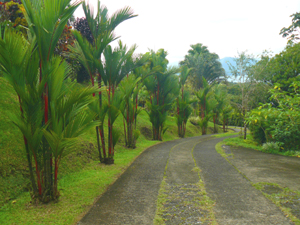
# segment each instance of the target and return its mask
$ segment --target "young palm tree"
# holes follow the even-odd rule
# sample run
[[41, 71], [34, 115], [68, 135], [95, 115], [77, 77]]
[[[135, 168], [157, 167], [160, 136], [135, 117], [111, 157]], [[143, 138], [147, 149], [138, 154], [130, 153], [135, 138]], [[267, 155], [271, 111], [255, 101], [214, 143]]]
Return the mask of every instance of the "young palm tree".
[[182, 66], [181, 71], [179, 77], [179, 84], [181, 91], [180, 95], [177, 98], [177, 115], [176, 115], [178, 130], [178, 135], [183, 138], [185, 136], [186, 124], [189, 117], [192, 112], [192, 109], [190, 105], [192, 102], [190, 99], [189, 93], [185, 91], [184, 90], [184, 86], [189, 74], [192, 69], [188, 69], [187, 66]]
[[227, 104], [227, 106], [223, 108], [221, 114], [223, 126], [223, 131], [225, 134], [226, 130], [226, 124], [228, 127], [228, 121], [230, 117], [231, 113], [232, 115], [233, 110], [231, 106]]
[[105, 162], [109, 164], [114, 162], [113, 158], [114, 156], [114, 147], [117, 139], [113, 137], [117, 137], [116, 133], [113, 128], [113, 124], [119, 114], [120, 105], [123, 98], [121, 95], [120, 91], [117, 90], [118, 86], [125, 76], [126, 76], [130, 73], [136, 68], [143, 65], [145, 59], [139, 59], [135, 60], [133, 57], [133, 54], [136, 48], [136, 46], [131, 47], [128, 51], [126, 45], [123, 45], [121, 41], [119, 41], [119, 46], [113, 49], [109, 44], [105, 49], [103, 53], [105, 62], [99, 65], [98, 70], [101, 75], [102, 73], [102, 78], [107, 90], [107, 100], [108, 128], [108, 154]]
[[213, 110], [213, 115], [214, 129], [214, 133], [218, 133], [218, 129], [217, 124], [219, 120], [219, 116], [221, 115], [222, 111], [225, 106], [226, 101], [226, 97], [225, 92], [221, 90], [221, 86], [219, 85], [214, 87], [214, 98], [216, 102], [216, 104]]
[[[98, 14], [94, 15], [94, 11], [92, 7], [87, 3], [83, 5], [83, 9], [90, 29], [92, 34], [93, 40], [92, 45], [84, 36], [83, 38], [78, 31], [74, 31], [74, 35], [76, 40], [74, 48], [70, 47], [71, 50], [77, 55], [80, 62], [86, 69], [90, 76], [93, 87], [95, 84], [95, 79], [97, 79], [98, 87], [101, 87], [103, 78], [103, 74], [99, 72], [99, 67], [103, 67], [102, 64], [101, 57], [104, 50], [111, 42], [117, 39], [114, 35], [113, 31], [118, 25], [127, 20], [135, 17], [132, 10], [128, 7], [120, 10], [115, 13], [110, 17], [108, 15], [108, 10], [105, 6], [100, 6], [100, 1], [98, 1], [97, 13]], [[104, 158], [106, 157], [105, 138], [104, 134], [103, 125], [96, 128], [97, 141], [100, 133], [100, 139], [101, 139], [103, 155], [103, 160], [100, 151], [100, 142], [98, 141], [98, 146], [100, 161], [104, 163]], [[103, 111], [98, 113], [101, 117], [97, 118], [104, 121], [105, 113], [106, 109], [102, 110], [102, 92], [100, 91], [98, 95], [99, 106], [99, 110]]]
[[210, 116], [210, 112], [213, 107], [208, 107], [210, 106], [208, 100], [211, 94], [210, 93], [211, 86], [208, 83], [204, 77], [203, 79], [203, 88], [199, 88], [201, 89], [199, 91], [195, 93], [198, 99], [200, 108], [200, 115], [199, 115], [201, 119], [202, 135], [205, 135], [206, 133], [208, 122], [209, 119], [211, 115]]
[[[126, 147], [131, 148], [135, 148], [136, 146], [136, 141], [138, 137], [138, 131], [134, 129], [134, 125], [136, 120], [137, 115], [141, 110], [137, 107], [137, 103], [136, 101], [139, 90], [141, 86], [140, 82], [141, 78], [136, 78], [134, 74], [130, 74], [122, 80], [119, 86], [120, 92], [122, 93], [123, 97], [123, 103], [120, 109], [123, 116], [124, 125], [125, 143]], [[125, 122], [126, 124], [126, 129], [125, 126]]]

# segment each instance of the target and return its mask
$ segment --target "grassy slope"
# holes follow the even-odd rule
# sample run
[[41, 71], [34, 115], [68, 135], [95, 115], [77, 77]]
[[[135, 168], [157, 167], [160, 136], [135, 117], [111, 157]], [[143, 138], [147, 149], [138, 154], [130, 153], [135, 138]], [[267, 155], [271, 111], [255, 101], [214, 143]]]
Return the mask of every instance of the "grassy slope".
[[0, 77], [0, 143], [0, 205], [4, 201], [15, 197], [26, 188], [27, 184], [23, 177], [26, 173], [26, 159], [24, 153], [22, 138], [21, 132], [10, 122], [9, 117], [11, 111], [18, 112], [19, 110], [17, 102], [18, 102], [17, 97], [12, 90], [8, 83], [4, 79]]
[[[119, 142], [116, 147], [115, 164], [110, 166], [100, 165], [98, 161], [95, 132], [92, 130], [83, 136], [81, 144], [62, 160], [59, 173], [59, 187], [61, 196], [58, 203], [52, 203], [45, 205], [36, 205], [30, 201], [30, 194], [26, 191], [29, 186], [27, 175], [27, 165], [24, 153], [22, 135], [14, 126], [10, 121], [8, 116], [11, 111], [18, 112], [18, 101], [12, 89], [4, 79], [0, 77], [0, 153], [1, 157], [0, 164], [0, 224], [73, 224], [89, 209], [98, 196], [102, 194], [110, 184], [114, 182], [139, 154], [149, 146], [158, 143], [158, 141], [151, 141], [151, 124], [149, 121], [147, 113], [143, 111], [138, 118], [138, 127], [142, 133], [138, 139], [137, 148], [133, 150], [124, 148], [123, 127], [123, 122], [120, 116], [114, 125], [122, 132]], [[165, 141], [177, 138], [177, 129], [174, 117], [169, 117], [166, 124], [169, 128], [163, 137]], [[187, 137], [199, 135], [201, 131], [196, 127], [189, 123], [187, 126]]]

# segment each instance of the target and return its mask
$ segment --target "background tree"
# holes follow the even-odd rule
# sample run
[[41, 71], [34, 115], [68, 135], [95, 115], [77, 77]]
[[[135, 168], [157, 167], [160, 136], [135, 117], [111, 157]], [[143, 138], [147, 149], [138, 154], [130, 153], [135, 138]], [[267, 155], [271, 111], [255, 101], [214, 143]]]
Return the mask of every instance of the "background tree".
[[147, 112], [149, 116], [152, 126], [153, 136], [153, 140], [162, 140], [162, 136], [166, 129], [164, 126], [169, 111], [172, 107], [172, 103], [176, 98], [178, 94], [179, 90], [178, 83], [178, 77], [176, 74], [178, 71], [178, 69], [173, 67], [171, 68], [167, 68], [168, 62], [166, 58], [167, 52], [161, 49], [156, 52], [156, 54], [153, 50], [150, 54], [150, 65], [149, 63], [150, 70], [154, 70], [153, 75], [148, 77], [144, 79], [144, 84], [148, 90], [149, 96], [149, 100], [147, 103]]
[[211, 111], [213, 108], [215, 104], [215, 102], [213, 101], [209, 101], [210, 96], [212, 95], [210, 91], [212, 86], [210, 85], [209, 84], [203, 76], [203, 86], [199, 91], [195, 92], [195, 96], [196, 95], [198, 99], [199, 109], [199, 116], [201, 121], [200, 122], [200, 126], [202, 129], [202, 135], [204, 135], [207, 133], [207, 129], [208, 123], [212, 115]]
[[191, 45], [191, 48], [185, 58], [180, 64], [185, 65], [189, 68], [193, 68], [189, 77], [189, 83], [193, 86], [195, 90], [199, 90], [203, 85], [203, 76], [209, 84], [215, 81], [219, 81], [225, 78], [225, 71], [222, 67], [222, 65], [219, 60], [219, 56], [214, 53], [210, 53], [206, 46], [199, 44]]
[[274, 86], [276, 83], [280, 83], [282, 90], [287, 91], [289, 90], [291, 84], [296, 81], [300, 79], [298, 75], [300, 72], [300, 43], [297, 44], [289, 45], [281, 52], [273, 57], [267, 56], [261, 57], [260, 61], [252, 67], [251, 76], [253, 73], [253, 78], [261, 82], [261, 81], [270, 86]]
[[181, 69], [179, 77], [179, 84], [180, 92], [178, 97], [177, 98], [177, 112], [176, 116], [178, 129], [178, 135], [183, 138], [185, 136], [186, 124], [189, 117], [192, 112], [191, 103], [194, 102], [190, 100], [190, 94], [188, 91], [184, 90], [184, 86], [187, 79], [192, 69], [188, 69], [187, 66], [182, 66]]
[[241, 92], [240, 95], [241, 100], [240, 102], [236, 104], [237, 109], [241, 112], [243, 123], [244, 129], [243, 131], [244, 135], [243, 135], [245, 140], [246, 138], [247, 132], [247, 128], [245, 120], [245, 116], [247, 112], [249, 109], [249, 101], [251, 96], [250, 96], [252, 89], [253, 80], [251, 80], [249, 75], [251, 68], [251, 67], [255, 62], [255, 60], [253, 56], [249, 55], [244, 51], [245, 52], [238, 53], [238, 57], [235, 58], [235, 66], [229, 63], [229, 68], [231, 72], [234, 76], [239, 86]]
[[[90, 44], [93, 44], [94, 40], [86, 18], [82, 17], [84, 18], [77, 18], [74, 22], [73, 24], [75, 29], [80, 32], [81, 35], [87, 39]], [[79, 67], [79, 69], [77, 73], [77, 82], [82, 83], [89, 80], [90, 79], [89, 74], [84, 65], [79, 62], [78, 61]]]
[[292, 24], [287, 28], [285, 28], [285, 27], [281, 29], [280, 34], [283, 37], [287, 37], [288, 41], [288, 42], [293, 43], [298, 43], [300, 38], [299, 37], [300, 18], [300, 14], [299, 12], [295, 12], [297, 13], [291, 15], [290, 17], [292, 17]]
[[27, 36], [27, 27], [28, 25], [23, 13], [24, 9], [23, 5], [22, 5], [21, 1], [16, 0], [14, 1], [10, 0], [8, 1], [4, 1], [2, 4], [0, 1], [0, 12], [1, 14], [0, 19], [0, 23], [5, 23], [5, 25], [21, 31], [26, 38]]
[[[226, 104], [225, 108], [224, 106], [221, 112], [221, 115], [223, 127], [223, 131], [225, 134], [227, 127], [226, 129], [226, 125], [228, 128], [229, 118], [233, 116], [232, 115], [233, 111], [231, 106], [229, 105], [231, 104]], [[227, 103], [229, 102], [228, 100]]]
[[213, 115], [214, 131], [212, 132], [217, 133], [218, 133], [218, 129], [219, 117], [220, 117], [222, 112], [225, 107], [226, 101], [226, 97], [227, 97], [225, 92], [223, 89], [221, 84], [214, 86], [213, 91], [213, 97], [215, 101], [215, 103], [214, 107], [212, 111]]

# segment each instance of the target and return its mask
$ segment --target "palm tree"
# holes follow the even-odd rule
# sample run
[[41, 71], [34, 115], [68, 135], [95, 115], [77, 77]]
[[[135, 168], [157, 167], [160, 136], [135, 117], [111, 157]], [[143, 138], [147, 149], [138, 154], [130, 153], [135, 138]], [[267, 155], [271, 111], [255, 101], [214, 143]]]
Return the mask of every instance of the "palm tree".
[[231, 113], [232, 115], [233, 110], [231, 106], [227, 104], [228, 105], [223, 108], [221, 113], [223, 126], [223, 131], [225, 134], [226, 130], [226, 124], [228, 127], [228, 121], [230, 117]]
[[223, 88], [219, 85], [214, 87], [214, 98], [216, 102], [216, 104], [213, 110], [213, 115], [214, 129], [214, 133], [218, 133], [218, 129], [217, 124], [219, 120], [219, 116], [220, 116], [222, 112], [224, 107], [225, 107], [226, 100], [226, 96], [225, 92], [220, 89]]
[[[134, 125], [137, 116], [141, 110], [137, 107], [137, 97], [139, 90], [141, 87], [141, 77], [136, 78], [134, 74], [130, 74], [130, 75], [123, 79], [121, 82], [119, 87], [121, 92], [123, 96], [123, 103], [121, 108], [121, 112], [123, 116], [124, 125], [125, 143], [126, 147], [131, 148], [135, 148], [136, 146], [136, 141], [139, 135], [138, 130], [134, 130]], [[126, 124], [126, 129], [125, 126], [125, 122]]]
[[197, 92], [195, 92], [196, 95], [198, 99], [200, 109], [200, 113], [199, 117], [201, 118], [202, 135], [205, 135], [206, 133], [208, 122], [209, 118], [211, 117], [211, 113], [213, 102], [210, 103], [208, 100], [211, 95], [210, 91], [211, 87], [204, 77], [203, 78], [203, 88], [199, 88], [201, 89]]
[[211, 84], [212, 82], [223, 80], [225, 76], [225, 71], [222, 66], [219, 60], [219, 56], [214, 53], [210, 53], [207, 47], [199, 43], [195, 45], [191, 45], [191, 48], [185, 58], [180, 64], [185, 65], [189, 68], [194, 68], [189, 78], [191, 83], [195, 90], [198, 90], [203, 87], [203, 77]]
[[[19, 128], [23, 135], [31, 182], [33, 190], [33, 197], [37, 197], [41, 202], [47, 202], [59, 198], [59, 193], [57, 187], [59, 163], [62, 157], [68, 153], [77, 142], [76, 138], [89, 129], [97, 124], [94, 120], [94, 115], [89, 113], [85, 109], [93, 100], [90, 95], [96, 91], [90, 88], [80, 89], [76, 89], [74, 85], [66, 83], [66, 77], [70, 74], [70, 69], [69, 65], [58, 57], [53, 57], [46, 62], [47, 68], [41, 66], [40, 48], [37, 48], [37, 41], [36, 36], [28, 42], [21, 34], [10, 30], [6, 30], [3, 38], [0, 38], [0, 64], [2, 72], [12, 85], [18, 96], [19, 100], [21, 113], [15, 113], [11, 117], [15, 125]], [[35, 168], [33, 169], [32, 161], [34, 162]]]
[[188, 69], [187, 66], [182, 66], [181, 71], [179, 77], [179, 84], [181, 91], [180, 95], [177, 98], [177, 114], [176, 116], [178, 129], [178, 133], [179, 137], [183, 137], [185, 136], [186, 124], [189, 117], [192, 112], [192, 109], [190, 105], [193, 101], [190, 100], [189, 94], [188, 92], [184, 90], [184, 86], [189, 74], [192, 69]]
[[[49, 122], [52, 113], [50, 107], [52, 100], [49, 95], [49, 91], [51, 83], [46, 80], [50, 79], [55, 65], [57, 65], [53, 56], [56, 45], [63, 31], [63, 30], [69, 19], [80, 4], [80, 1], [76, 1], [70, 5], [71, 0], [46, 0], [42, 1], [36, 0], [22, 0], [25, 11], [24, 15], [28, 24], [31, 38], [31, 44], [36, 44], [39, 63], [39, 81], [40, 83], [44, 82], [44, 87], [41, 95], [44, 111], [42, 123], [45, 127]], [[56, 197], [52, 191], [52, 157], [52, 153], [50, 150], [49, 144], [43, 137], [42, 152], [44, 170], [43, 174], [44, 178], [41, 182], [45, 186], [44, 190], [39, 186], [39, 196], [43, 201], [47, 201]]]
[[[101, 88], [103, 76], [99, 71], [99, 69], [102, 65], [101, 57], [104, 50], [111, 42], [117, 39], [113, 32], [116, 27], [123, 22], [129, 19], [136, 17], [130, 7], [126, 7], [120, 10], [115, 13], [110, 17], [108, 15], [108, 9], [104, 6], [100, 6], [100, 1], [98, 1], [97, 13], [98, 14], [94, 15], [94, 11], [92, 7], [87, 3], [83, 4], [83, 8], [87, 21], [90, 30], [92, 35], [93, 43], [91, 43], [77, 31], [74, 31], [74, 35], [76, 40], [74, 48], [70, 47], [71, 50], [77, 55], [80, 62], [86, 69], [88, 71], [93, 87], [95, 84], [95, 79], [97, 78], [98, 87]], [[98, 142], [98, 146], [100, 161], [103, 162], [106, 155], [105, 140], [103, 126], [101, 126], [96, 128], [96, 133]], [[98, 95], [99, 107], [100, 111], [102, 107], [102, 92], [100, 91]], [[102, 158], [100, 149], [99, 135], [100, 133], [101, 144], [102, 142], [103, 160]], [[105, 112], [97, 113], [105, 117]], [[101, 120], [105, 118], [99, 118]]]
[[144, 85], [145, 85], [149, 93], [149, 101], [147, 105], [148, 110], [147, 111], [150, 118], [150, 122], [152, 123], [153, 135], [153, 140], [162, 140], [162, 134], [168, 129], [163, 126], [167, 118], [168, 112], [171, 108], [174, 101], [178, 95], [179, 90], [178, 81], [178, 76], [175, 75], [179, 72], [177, 67], [176, 69], [175, 67], [167, 68], [168, 62], [166, 58], [167, 53], [161, 48], [157, 53], [151, 51], [150, 62], [149, 68], [154, 71], [152, 76], [147, 77], [144, 81]]
[[113, 137], [117, 137], [116, 133], [113, 129], [113, 124], [115, 120], [119, 114], [120, 105], [123, 98], [120, 92], [117, 88], [124, 77], [131, 73], [135, 68], [142, 66], [144, 62], [144, 58], [139, 59], [135, 59], [133, 56], [136, 46], [132, 46], [129, 50], [120, 40], [119, 45], [114, 50], [109, 44], [105, 49], [103, 53], [105, 61], [97, 68], [102, 77], [104, 83], [107, 88], [107, 100], [108, 128], [108, 155], [105, 162], [108, 163], [113, 163], [114, 151], [114, 147], [117, 139]]

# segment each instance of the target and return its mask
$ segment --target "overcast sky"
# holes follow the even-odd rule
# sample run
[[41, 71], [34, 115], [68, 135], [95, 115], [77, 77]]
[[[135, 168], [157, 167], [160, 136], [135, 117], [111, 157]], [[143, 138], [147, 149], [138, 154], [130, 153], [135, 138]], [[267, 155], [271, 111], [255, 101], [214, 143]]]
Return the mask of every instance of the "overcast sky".
[[[151, 49], [157, 50], [163, 47], [168, 53], [169, 63], [174, 64], [182, 60], [189, 49], [191, 44], [201, 43], [207, 46], [210, 51], [218, 54], [220, 58], [237, 56], [237, 51], [249, 50], [247, 52], [255, 55], [259, 54], [266, 49], [271, 51], [277, 53], [284, 49], [287, 41], [279, 35], [281, 28], [288, 27], [291, 23], [291, 19], [290, 15], [300, 10], [300, 0], [200, 0], [187, 0], [183, 1], [171, 0], [102, 0], [101, 3], [107, 7], [111, 16], [115, 11], [129, 5], [138, 16], [122, 23], [115, 31], [124, 43], [130, 46], [134, 44], [138, 45], [137, 53], [144, 53]], [[75, 17], [83, 17], [84, 15], [81, 7], [75, 12]], [[97, 5], [97, 0], [89, 0], [90, 4]]]

